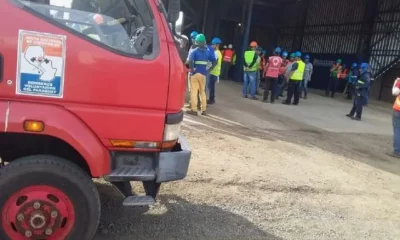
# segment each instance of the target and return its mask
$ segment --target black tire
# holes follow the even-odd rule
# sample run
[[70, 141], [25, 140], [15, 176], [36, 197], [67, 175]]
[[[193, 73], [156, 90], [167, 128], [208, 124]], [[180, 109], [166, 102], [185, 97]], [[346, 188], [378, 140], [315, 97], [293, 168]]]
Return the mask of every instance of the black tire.
[[[16, 192], [26, 187], [38, 185], [47, 185], [59, 190], [69, 197], [75, 211], [75, 222], [66, 240], [92, 240], [95, 234], [100, 220], [101, 206], [99, 194], [97, 189], [90, 176], [76, 165], [64, 159], [55, 156], [41, 155], [35, 155], [21, 158], [12, 162], [0, 169], [0, 187], [1, 191], [0, 198], [0, 210], [2, 215], [2, 210], [8, 199]], [[6, 233], [3, 227], [2, 218], [0, 216], [0, 239], [5, 240], [12, 240]]]

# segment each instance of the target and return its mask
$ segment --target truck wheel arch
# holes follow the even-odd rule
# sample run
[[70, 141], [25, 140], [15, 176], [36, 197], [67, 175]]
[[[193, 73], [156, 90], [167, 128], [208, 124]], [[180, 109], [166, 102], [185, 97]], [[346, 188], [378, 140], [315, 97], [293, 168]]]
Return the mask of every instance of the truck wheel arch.
[[5, 118], [4, 131], [10, 133], [27, 133], [32, 134], [32, 132], [26, 132], [23, 127], [25, 120], [31, 120], [42, 121], [45, 127], [44, 131], [36, 134], [47, 135], [63, 140], [78, 152], [85, 160], [89, 168], [92, 177], [100, 177], [110, 172], [110, 156], [108, 151], [101, 142], [94, 132], [80, 119], [74, 114], [65, 108], [61, 106], [46, 104], [19, 102], [11, 102]]

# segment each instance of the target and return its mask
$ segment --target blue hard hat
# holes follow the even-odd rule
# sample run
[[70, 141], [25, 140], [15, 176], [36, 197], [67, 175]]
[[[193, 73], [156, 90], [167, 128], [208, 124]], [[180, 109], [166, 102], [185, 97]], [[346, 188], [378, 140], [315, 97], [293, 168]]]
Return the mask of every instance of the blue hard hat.
[[221, 39], [216, 37], [216, 39], [215, 37], [212, 41], [212, 45], [221, 44], [222, 43]]
[[353, 63], [352, 66], [353, 67], [355, 68], [359, 66], [358, 65], [357, 63]]
[[280, 49], [282, 48], [278, 47], [276, 49], [275, 47], [274, 53], [280, 54], [282, 50]]
[[369, 64], [367, 63], [362, 63], [360, 67], [361, 69], [365, 69], [369, 68]]
[[304, 58], [305, 59], [310, 59], [310, 55], [306, 54]]
[[285, 50], [282, 54], [283, 57], [287, 57], [288, 56], [288, 52], [286, 51]]
[[193, 31], [190, 35], [191, 38], [194, 39], [195, 39], [198, 34], [198, 32], [197, 31]]
[[300, 58], [302, 55], [303, 54], [299, 51], [298, 50], [295, 54], [296, 57]]

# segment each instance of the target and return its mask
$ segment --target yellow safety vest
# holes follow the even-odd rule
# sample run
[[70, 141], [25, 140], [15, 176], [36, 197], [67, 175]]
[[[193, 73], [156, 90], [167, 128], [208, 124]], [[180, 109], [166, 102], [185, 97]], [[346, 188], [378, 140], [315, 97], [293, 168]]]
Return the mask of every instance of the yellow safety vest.
[[232, 58], [232, 64], [235, 65], [236, 65], [236, 54], [235, 52]]
[[[248, 64], [246, 65], [250, 65], [253, 61], [256, 54], [257, 53], [253, 50], [248, 50], [250, 51], [246, 51], [245, 54], [244, 58], [246, 63]], [[256, 62], [252, 67], [245, 71], [253, 72], [256, 72], [258, 70], [258, 66], [257, 61]]]
[[215, 54], [217, 58], [217, 63], [213, 70], [209, 73], [215, 76], [220, 76], [221, 71], [222, 59], [222, 54], [219, 50], [215, 50]]
[[304, 76], [305, 68], [306, 64], [305, 66], [305, 63], [301, 60], [295, 62], [299, 64], [298, 65], [296, 72], [295, 70], [294, 72], [290, 78], [292, 80], [298, 81], [302, 81]]

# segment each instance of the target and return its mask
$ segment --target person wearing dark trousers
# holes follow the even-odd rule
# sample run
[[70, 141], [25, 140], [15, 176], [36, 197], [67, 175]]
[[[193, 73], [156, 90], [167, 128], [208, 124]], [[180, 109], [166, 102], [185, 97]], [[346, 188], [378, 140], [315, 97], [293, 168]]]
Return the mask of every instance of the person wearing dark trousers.
[[308, 83], [311, 82], [311, 78], [313, 73], [313, 65], [310, 61], [310, 55], [306, 54], [308, 55], [305, 55], [304, 60], [306, 65], [303, 80], [301, 84], [301, 96], [299, 97], [304, 97], [302, 98], [307, 99], [308, 93]]
[[393, 151], [387, 154], [390, 156], [400, 159], [400, 78], [397, 78], [394, 83], [393, 87], [392, 88], [392, 94], [395, 98], [393, 109], [392, 121], [393, 129]]
[[268, 62], [265, 64], [264, 73], [263, 75], [266, 77], [266, 86], [264, 92], [264, 97], [262, 101], [267, 102], [269, 94], [270, 89], [271, 91], [271, 97], [270, 102], [274, 104], [276, 96], [277, 88], [277, 84], [279, 75], [279, 71], [283, 62], [282, 58], [280, 56], [281, 52], [281, 48], [277, 47], [274, 51], [274, 56], [269, 57]]
[[280, 96], [282, 96], [284, 86], [286, 82], [285, 77], [286, 68], [288, 64], [289, 60], [287, 59], [288, 55], [288, 52], [286, 51], [285, 50], [282, 54], [282, 64], [279, 70], [279, 74], [278, 78], [277, 89], [275, 98], [278, 99], [279, 99]]
[[361, 77], [357, 81], [355, 87], [355, 98], [353, 102], [353, 106], [349, 114], [345, 116], [349, 117], [354, 120], [361, 121], [362, 116], [363, 106], [366, 97], [368, 93], [368, 88], [370, 84], [371, 78], [371, 74], [368, 70], [369, 68], [369, 64], [367, 63], [362, 63], [361, 66]]
[[225, 80], [228, 80], [229, 76], [229, 72], [232, 65], [232, 61], [233, 55], [236, 53], [233, 51], [233, 47], [232, 44], [229, 44], [228, 48], [224, 49], [223, 53], [222, 54], [222, 63], [221, 74], [221, 78]]
[[334, 98], [336, 91], [337, 91], [339, 74], [342, 72], [342, 60], [340, 59], [338, 59], [336, 63], [337, 64], [334, 64], [330, 70], [330, 76], [327, 88], [325, 94], [327, 96], [331, 95], [329, 96], [333, 98]]
[[355, 86], [359, 77], [359, 72], [358, 65], [357, 63], [353, 63], [349, 74], [347, 80], [348, 81], [347, 85], [347, 89], [346, 93], [347, 95], [347, 99], [351, 100], [353, 97], [355, 89]]
[[292, 65], [292, 68], [287, 77], [289, 80], [287, 99], [281, 103], [284, 103], [282, 104], [290, 105], [292, 100], [293, 95], [294, 96], [293, 105], [297, 105], [299, 104], [300, 94], [300, 85], [303, 79], [305, 70], [305, 63], [301, 60], [301, 56], [302, 56], [301, 52], [296, 52], [296, 57], [295, 61]]
[[209, 99], [206, 104], [215, 104], [215, 99], [216, 83], [220, 82], [219, 81], [219, 78], [221, 71], [222, 58], [222, 54], [219, 49], [220, 44], [222, 43], [221, 39], [215, 37], [212, 41], [212, 46], [215, 52], [216, 59], [217, 63], [213, 70], [210, 72], [209, 87], [208, 85], [209, 91]]

